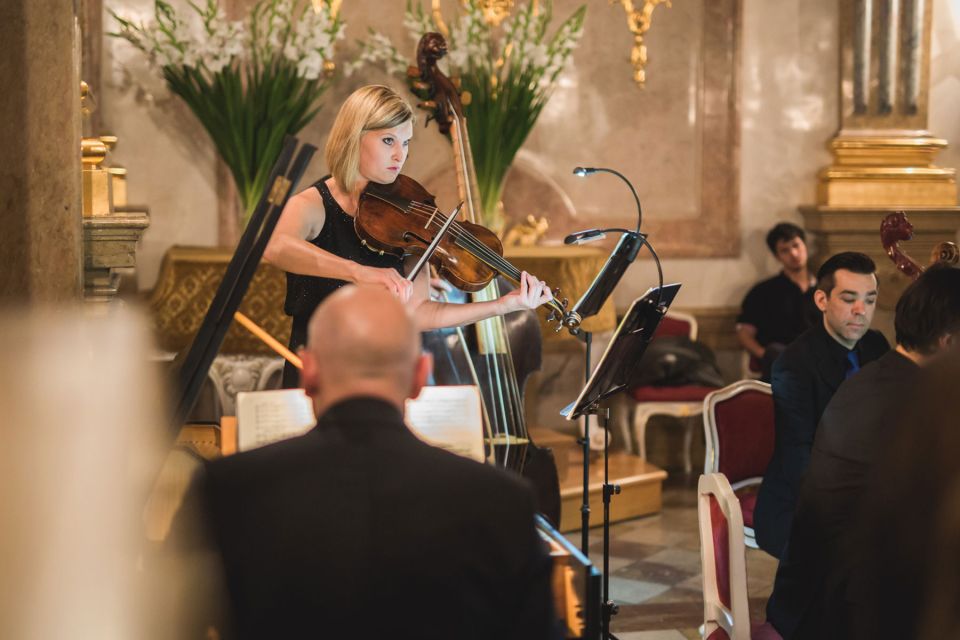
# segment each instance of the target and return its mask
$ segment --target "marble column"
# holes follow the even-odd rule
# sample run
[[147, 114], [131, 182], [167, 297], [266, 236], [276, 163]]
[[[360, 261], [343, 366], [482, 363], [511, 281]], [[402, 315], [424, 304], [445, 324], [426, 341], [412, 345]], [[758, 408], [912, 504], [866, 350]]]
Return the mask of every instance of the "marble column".
[[80, 139], [81, 135], [78, 20], [79, 0], [4, 0], [0, 5], [0, 78], [4, 79], [0, 97], [0, 136], [7, 150], [0, 171], [0, 251], [4, 263], [0, 273], [0, 303], [28, 303], [51, 302], [80, 298], [82, 263]]
[[843, 249], [866, 252], [877, 261], [881, 286], [880, 309], [876, 324], [892, 339], [892, 309], [907, 282], [894, 268], [881, 247], [879, 231], [881, 220], [892, 211], [904, 210], [915, 228], [914, 241], [903, 246], [923, 263], [935, 243], [956, 238], [960, 223], [960, 210], [957, 206], [956, 170], [934, 165], [935, 155], [948, 144], [927, 130], [928, 120], [931, 28], [933, 18], [931, 0], [840, 0], [840, 112], [838, 133], [829, 143], [834, 162], [819, 172], [816, 205], [800, 207], [808, 229], [817, 235], [817, 262]]

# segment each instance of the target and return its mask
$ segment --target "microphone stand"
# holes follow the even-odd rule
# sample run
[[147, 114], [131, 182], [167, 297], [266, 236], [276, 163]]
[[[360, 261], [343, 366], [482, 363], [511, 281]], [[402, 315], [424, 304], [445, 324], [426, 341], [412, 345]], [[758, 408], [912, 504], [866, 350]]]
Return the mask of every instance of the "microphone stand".
[[[615, 248], [587, 291], [572, 309], [572, 315], [584, 319], [597, 314], [643, 246], [647, 245], [656, 261], [660, 282], [657, 305], [663, 286], [662, 269], [657, 256], [647, 241], [647, 236], [641, 233], [642, 209], [636, 190], [627, 178], [613, 169], [576, 167], [573, 174], [584, 177], [599, 172], [606, 172], [617, 176], [627, 184], [636, 202], [638, 213], [637, 228], [633, 231], [618, 228], [610, 229], [592, 229], [571, 234], [564, 239], [565, 244], [580, 244], [605, 237], [607, 232], [617, 232], [623, 234]], [[604, 438], [603, 454], [604, 462], [604, 476], [602, 488], [603, 510], [603, 582], [601, 610], [602, 639], [614, 638], [609, 629], [612, 616], [617, 613], [619, 608], [609, 597], [609, 546], [610, 504], [612, 496], [620, 493], [622, 487], [609, 483], [608, 436], [609, 407], [600, 410], [598, 406], [594, 406], [583, 413], [583, 436], [580, 442], [583, 454], [583, 479], [581, 514], [581, 546], [583, 554], [589, 557], [589, 522], [590, 518], [589, 491], [590, 415], [598, 415]], [[582, 340], [586, 345], [584, 383], [588, 386], [591, 375], [591, 361], [592, 333], [576, 327], [568, 327], [571, 334]]]

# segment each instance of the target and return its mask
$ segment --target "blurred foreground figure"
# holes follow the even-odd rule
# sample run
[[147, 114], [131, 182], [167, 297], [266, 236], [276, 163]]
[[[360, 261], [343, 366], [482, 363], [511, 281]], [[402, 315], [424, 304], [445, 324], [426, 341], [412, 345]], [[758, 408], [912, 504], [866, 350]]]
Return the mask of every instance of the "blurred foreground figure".
[[[92, 314], [93, 306], [32, 311], [10, 309], [0, 315], [0, 407], [4, 408], [0, 429], [0, 512], [3, 521], [0, 542], [0, 638], [143, 638], [143, 615], [150, 607], [138, 566], [142, 543], [141, 513], [148, 487], [160, 465], [161, 448], [157, 440], [164, 422], [156, 379], [147, 363], [148, 342], [147, 322], [131, 313]], [[176, 637], [176, 620], [168, 616], [163, 623], [167, 637]]]
[[949, 354], [923, 369], [916, 393], [911, 396], [873, 484], [867, 491], [870, 501], [863, 533], [870, 562], [864, 581], [870, 596], [860, 618], [856, 638], [886, 639], [911, 638], [926, 640], [958, 637], [960, 633], [960, 449], [960, 401], [957, 392], [960, 375], [960, 345], [955, 345]]
[[245, 638], [555, 638], [550, 589], [551, 563], [534, 527], [534, 498], [521, 478], [430, 446], [417, 439], [403, 424], [404, 400], [417, 396], [430, 371], [430, 358], [420, 354], [418, 333], [402, 302], [383, 288], [350, 286], [330, 294], [310, 319], [302, 379], [318, 416], [318, 425], [305, 435], [218, 460], [210, 465], [187, 503], [186, 513], [199, 506], [210, 540], [221, 552], [232, 612], [224, 635]]

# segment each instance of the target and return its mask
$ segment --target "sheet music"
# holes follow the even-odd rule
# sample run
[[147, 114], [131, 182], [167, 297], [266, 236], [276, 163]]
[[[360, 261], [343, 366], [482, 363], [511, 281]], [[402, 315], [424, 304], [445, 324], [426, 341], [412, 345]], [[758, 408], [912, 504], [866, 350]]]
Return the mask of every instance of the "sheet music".
[[303, 434], [315, 425], [312, 402], [302, 389], [284, 389], [279, 390], [252, 392], [242, 392], [237, 394], [237, 450], [243, 451], [259, 447], [280, 440], [297, 436]]
[[406, 420], [412, 431], [422, 440], [428, 443], [482, 463], [485, 459], [483, 443], [483, 427], [479, 392], [476, 386], [435, 386], [424, 388], [417, 400], [406, 400]]
[[[473, 386], [424, 387], [418, 399], [406, 402], [406, 423], [413, 433], [427, 443], [481, 462], [485, 461], [483, 442], [483, 427], [479, 391]], [[302, 389], [285, 389], [269, 391], [237, 393], [237, 451], [244, 451], [303, 434], [315, 425], [312, 402]]]

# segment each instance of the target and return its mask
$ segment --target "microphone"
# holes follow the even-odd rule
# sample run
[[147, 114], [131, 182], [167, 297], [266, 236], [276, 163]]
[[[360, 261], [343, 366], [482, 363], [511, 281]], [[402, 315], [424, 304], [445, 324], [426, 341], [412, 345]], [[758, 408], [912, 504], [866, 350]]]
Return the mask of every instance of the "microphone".
[[564, 237], [564, 244], [571, 245], [578, 245], [583, 244], [597, 240], [602, 239], [606, 237], [606, 230], [596, 229], [590, 229], [572, 233]]
[[637, 233], [621, 228], [608, 228], [606, 229], [591, 229], [575, 232], [568, 235], [564, 238], [564, 243], [568, 245], [578, 245], [591, 242], [605, 238], [607, 233]]
[[589, 229], [568, 235], [563, 242], [567, 244], [580, 244], [604, 237], [607, 232], [617, 232], [623, 234], [614, 250], [588, 290], [570, 311], [585, 319], [596, 314], [612, 293], [627, 269], [636, 257], [646, 240], [646, 235], [640, 232], [642, 217], [642, 210], [637, 193], [630, 181], [618, 171], [606, 168], [590, 167], [576, 167], [573, 172], [576, 176], [585, 177], [602, 171], [616, 175], [628, 185], [634, 197], [638, 211], [638, 219], [636, 231], [616, 228], [606, 229]]

